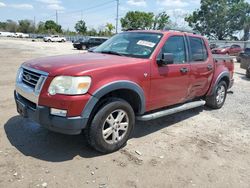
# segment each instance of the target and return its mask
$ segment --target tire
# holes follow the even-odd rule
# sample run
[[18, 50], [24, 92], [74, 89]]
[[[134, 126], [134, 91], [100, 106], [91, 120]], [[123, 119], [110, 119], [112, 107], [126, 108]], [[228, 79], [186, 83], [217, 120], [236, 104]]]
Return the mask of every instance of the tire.
[[[118, 150], [125, 145], [130, 136], [134, 126], [135, 121], [135, 117], [134, 112], [132, 108], [129, 103], [124, 100], [116, 98], [111, 98], [98, 110], [89, 126], [86, 131], [86, 134], [89, 145], [96, 150], [102, 153], [110, 153]], [[121, 118], [119, 121], [118, 114], [119, 114]], [[121, 129], [121, 125], [122, 126], [124, 130]], [[104, 132], [106, 129], [106, 133]]]
[[66, 42], [64, 39], [61, 41], [62, 43]]
[[206, 99], [206, 105], [210, 107], [211, 108], [216, 109], [220, 109], [224, 104], [226, 99], [227, 93], [227, 85], [225, 81], [220, 81], [216, 87], [215, 93], [212, 96], [208, 96]]
[[52, 42], [50, 38], [48, 41], [48, 42]]

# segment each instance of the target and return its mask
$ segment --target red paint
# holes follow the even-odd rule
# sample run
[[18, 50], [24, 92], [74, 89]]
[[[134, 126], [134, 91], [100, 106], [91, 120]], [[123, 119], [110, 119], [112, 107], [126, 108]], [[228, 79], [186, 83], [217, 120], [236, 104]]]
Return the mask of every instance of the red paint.
[[225, 47], [223, 48], [215, 48], [211, 51], [215, 54], [219, 54], [226, 55], [226, 54], [231, 55], [237, 55], [244, 50], [240, 47], [234, 48], [229, 47]]
[[[207, 95], [213, 87], [219, 74], [224, 71], [230, 72], [231, 79], [233, 76], [233, 63], [229, 62], [221, 62], [215, 63], [209, 48], [207, 40], [200, 36], [178, 32], [158, 32], [164, 35], [153, 53], [149, 59], [142, 59], [95, 53], [76, 54], [72, 55], [42, 58], [26, 62], [24, 65], [50, 73], [42, 90], [39, 100], [39, 105], [68, 110], [68, 116], [79, 116], [93, 93], [103, 86], [114, 81], [125, 80], [131, 81], [137, 84], [143, 89], [146, 101], [146, 111], [154, 110], [163, 107], [184, 102], [194, 98]], [[168, 38], [168, 37], [175, 35], [200, 37], [204, 40], [209, 53], [208, 58], [205, 62], [200, 62], [181, 64], [176, 64], [164, 66], [159, 66], [156, 61], [156, 59], [162, 47]], [[74, 96], [56, 95], [52, 96], [48, 94], [48, 87], [54, 77], [59, 75], [78, 76], [90, 76], [93, 80], [87, 95]], [[180, 68], [188, 68], [189, 72], [184, 74], [180, 72]], [[208, 70], [208, 65], [212, 66], [213, 70]]]

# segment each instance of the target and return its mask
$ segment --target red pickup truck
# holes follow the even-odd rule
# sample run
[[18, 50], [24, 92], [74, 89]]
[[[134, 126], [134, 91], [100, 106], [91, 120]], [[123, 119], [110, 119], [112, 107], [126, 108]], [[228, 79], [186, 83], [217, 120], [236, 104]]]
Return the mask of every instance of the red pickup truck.
[[130, 135], [136, 120], [147, 121], [185, 110], [205, 105], [215, 109], [221, 108], [225, 101], [228, 89], [232, 86], [234, 65], [230, 59], [213, 58], [207, 40], [201, 36], [191, 33], [176, 31], [130, 31], [118, 34], [108, 40], [91, 52], [71, 55], [42, 58], [25, 62], [19, 69], [16, 80], [15, 98], [18, 112], [24, 117], [30, 118], [52, 131], [67, 134], [79, 134], [85, 129], [86, 138], [91, 146], [100, 152], [107, 153], [115, 151], [125, 145]]
[[233, 44], [235, 45], [227, 46], [223, 46], [216, 48], [212, 49], [212, 53], [215, 54], [231, 55], [235, 55], [238, 56], [243, 50], [240, 45]]

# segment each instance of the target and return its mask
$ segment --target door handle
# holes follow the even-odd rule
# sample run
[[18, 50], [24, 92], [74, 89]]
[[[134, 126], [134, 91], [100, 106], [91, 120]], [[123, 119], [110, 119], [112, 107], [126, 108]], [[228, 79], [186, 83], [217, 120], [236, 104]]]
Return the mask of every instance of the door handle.
[[208, 65], [207, 68], [209, 71], [213, 70], [213, 66], [212, 65]]
[[184, 67], [185, 68], [181, 68], [180, 71], [182, 73], [186, 73], [190, 70], [189, 69]]

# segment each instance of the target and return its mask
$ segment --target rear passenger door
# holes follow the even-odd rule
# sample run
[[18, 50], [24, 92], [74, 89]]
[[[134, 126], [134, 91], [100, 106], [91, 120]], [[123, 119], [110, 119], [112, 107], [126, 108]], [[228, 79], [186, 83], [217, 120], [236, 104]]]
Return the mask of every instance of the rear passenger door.
[[201, 96], [205, 95], [209, 88], [213, 77], [213, 73], [214, 67], [213, 59], [209, 57], [208, 45], [202, 38], [194, 36], [188, 36], [187, 38], [189, 42], [189, 58], [191, 70], [190, 75], [190, 83], [191, 81], [188, 97], [190, 99]]

